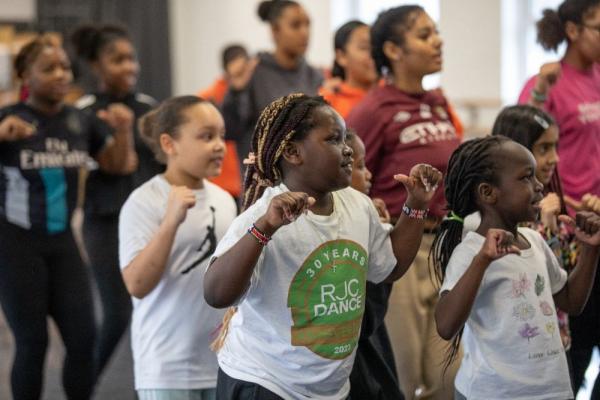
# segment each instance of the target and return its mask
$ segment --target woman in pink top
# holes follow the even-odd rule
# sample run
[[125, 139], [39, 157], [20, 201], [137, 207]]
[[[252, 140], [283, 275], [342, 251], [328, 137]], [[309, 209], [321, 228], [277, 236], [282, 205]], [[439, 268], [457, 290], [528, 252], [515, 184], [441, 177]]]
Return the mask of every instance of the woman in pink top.
[[[527, 82], [519, 98], [519, 103], [528, 103], [543, 108], [553, 116], [560, 129], [558, 149], [560, 160], [558, 170], [561, 177], [566, 201], [572, 209], [584, 208], [598, 210], [600, 202], [597, 197], [600, 193], [600, 0], [565, 0], [557, 10], [545, 10], [542, 19], [537, 23], [539, 43], [547, 50], [556, 50], [564, 40], [567, 44], [567, 49], [560, 62], [546, 64], [541, 67], [539, 74]], [[574, 392], [580, 387], [594, 347], [600, 343], [600, 280], [596, 279], [590, 299], [582, 315], [571, 319], [572, 341], [571, 353], [573, 368]], [[594, 394], [600, 393], [600, 380], [596, 379]]]

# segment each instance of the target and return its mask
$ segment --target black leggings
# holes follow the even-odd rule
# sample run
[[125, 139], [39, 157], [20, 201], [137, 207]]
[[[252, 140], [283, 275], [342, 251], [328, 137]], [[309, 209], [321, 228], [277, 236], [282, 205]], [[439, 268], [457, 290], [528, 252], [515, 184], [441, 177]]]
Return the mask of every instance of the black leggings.
[[118, 216], [112, 216], [102, 217], [86, 215], [83, 226], [83, 236], [86, 248], [88, 254], [95, 283], [98, 289], [101, 305], [101, 321], [99, 327], [94, 351], [95, 369], [96, 380], [105, 367], [128, 326], [132, 310], [131, 300], [122, 279], [118, 257]]
[[65, 346], [66, 354], [63, 367], [63, 385], [68, 399], [90, 399], [93, 386], [92, 352], [94, 340], [94, 316], [89, 281], [71, 231], [54, 235], [34, 233], [3, 221], [0, 224], [0, 303], [16, 343], [16, 350], [11, 375], [12, 393], [14, 400], [34, 400], [40, 398], [43, 380], [43, 369], [48, 340], [47, 325], [47, 315], [51, 316], [56, 323]]

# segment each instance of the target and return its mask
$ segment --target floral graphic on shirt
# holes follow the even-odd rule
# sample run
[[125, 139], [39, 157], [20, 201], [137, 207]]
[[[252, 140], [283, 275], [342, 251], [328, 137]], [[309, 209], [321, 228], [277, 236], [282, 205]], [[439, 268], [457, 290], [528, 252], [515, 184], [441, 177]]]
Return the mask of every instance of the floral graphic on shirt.
[[308, 256], [294, 277], [290, 285], [287, 303], [291, 310], [293, 325], [291, 329], [291, 344], [295, 346], [303, 346], [322, 357], [335, 360], [344, 359], [352, 354], [357, 345], [365, 303], [368, 256], [361, 244], [348, 240], [334, 240], [322, 244]]
[[544, 316], [552, 316], [554, 313], [553, 308], [546, 300], [540, 302], [540, 308]]
[[537, 296], [540, 296], [544, 290], [545, 286], [545, 280], [542, 276], [538, 274], [536, 277], [535, 286], [535, 292]]
[[527, 321], [532, 319], [535, 315], [535, 308], [531, 304], [524, 302], [518, 304], [513, 307], [513, 317], [521, 321]]
[[553, 322], [547, 322], [545, 326], [546, 331], [549, 335], [553, 336], [555, 331], [556, 331], [556, 324]]
[[519, 279], [512, 279], [512, 298], [525, 297], [526, 292], [531, 288], [531, 282], [528, 278], [526, 273], [519, 274]]
[[522, 338], [527, 338], [528, 342], [533, 338], [539, 335], [539, 328], [534, 326], [532, 326], [528, 323], [526, 323], [519, 329], [519, 333]]

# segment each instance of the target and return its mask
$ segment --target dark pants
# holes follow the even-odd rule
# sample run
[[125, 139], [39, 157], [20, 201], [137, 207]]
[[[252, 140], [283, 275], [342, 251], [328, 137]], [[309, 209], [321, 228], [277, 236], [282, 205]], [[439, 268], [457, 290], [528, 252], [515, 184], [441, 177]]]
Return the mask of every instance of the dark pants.
[[86, 249], [89, 257], [94, 280], [100, 297], [101, 315], [94, 352], [95, 368], [95, 375], [97, 379], [105, 367], [128, 326], [132, 310], [131, 300], [124, 284], [119, 266], [118, 253], [118, 216], [110, 216], [104, 217], [85, 215], [83, 227], [83, 236]]
[[[573, 373], [572, 377], [575, 395], [583, 383], [585, 376], [592, 354], [594, 348], [600, 344], [600, 274], [596, 274], [596, 278], [588, 301], [581, 315], [570, 318], [570, 325], [572, 337], [572, 343], [570, 351]], [[593, 389], [592, 395], [591, 399], [600, 399], [600, 374], [596, 378]]]
[[32, 233], [6, 222], [0, 222], [0, 303], [16, 343], [16, 350], [11, 375], [12, 393], [14, 400], [34, 400], [40, 398], [42, 388], [44, 363], [48, 340], [47, 325], [47, 315], [51, 316], [56, 323], [66, 349], [63, 370], [63, 385], [68, 399], [87, 399], [91, 396], [93, 385], [93, 367], [92, 358], [94, 338], [94, 315], [89, 280], [71, 231], [54, 235]]
[[219, 369], [217, 383], [217, 392], [216, 396], [217, 400], [281, 400], [282, 398], [274, 393], [259, 385], [254, 383], [238, 380], [229, 376]]

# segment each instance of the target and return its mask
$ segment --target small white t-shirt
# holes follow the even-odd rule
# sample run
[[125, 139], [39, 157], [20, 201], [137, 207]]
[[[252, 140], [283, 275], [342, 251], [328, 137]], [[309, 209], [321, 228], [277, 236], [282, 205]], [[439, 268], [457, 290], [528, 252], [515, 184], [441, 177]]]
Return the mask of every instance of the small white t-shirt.
[[[354, 189], [348, 188], [333, 193], [334, 212], [327, 216], [318, 216], [310, 212], [278, 230], [263, 251], [256, 265], [249, 288], [238, 304], [238, 309], [232, 318], [224, 345], [218, 354], [219, 364], [225, 373], [234, 378], [258, 384], [286, 399], [345, 399], [349, 392], [349, 377], [353, 364], [364, 310], [366, 281], [381, 282], [391, 273], [396, 264], [388, 231], [384, 228], [370, 199]], [[251, 225], [266, 212], [271, 198], [288, 190], [284, 185], [266, 189], [262, 197], [246, 211], [237, 217], [216, 250], [215, 257], [222, 255], [244, 236]]]
[[[219, 241], [236, 215], [236, 204], [229, 194], [214, 184], [204, 180], [204, 188], [195, 191], [197, 201], [195, 206], [187, 211], [186, 219], [178, 228], [165, 271], [158, 285], [143, 299], [132, 298], [134, 306], [132, 320], [131, 337], [134, 363], [135, 389], [199, 389], [216, 387], [216, 382], [218, 366], [216, 356], [209, 348], [223, 317], [223, 311], [214, 309], [206, 304], [203, 294], [203, 282], [205, 268]], [[121, 268], [125, 268], [147, 245], [155, 235], [164, 217], [171, 187], [162, 175], [157, 175], [142, 185], [132, 193], [122, 208], [119, 221], [119, 252]]]
[[[529, 400], [555, 399], [562, 400], [573, 398], [565, 353], [560, 337], [555, 305], [552, 296], [563, 288], [567, 279], [566, 271], [561, 269], [555, 256], [542, 237], [536, 232], [528, 228], [518, 228], [518, 232], [530, 243], [531, 247], [521, 251], [521, 255], [508, 255], [492, 262], [486, 270], [470, 314], [464, 328], [462, 340], [464, 355], [454, 385], [468, 399], [492, 400], [496, 399]], [[455, 286], [483, 245], [486, 238], [471, 230], [452, 253], [440, 292], [449, 291]]]

